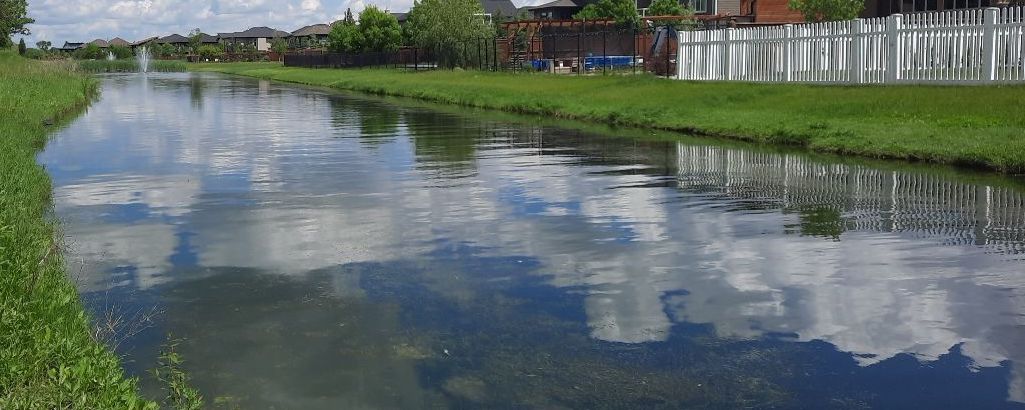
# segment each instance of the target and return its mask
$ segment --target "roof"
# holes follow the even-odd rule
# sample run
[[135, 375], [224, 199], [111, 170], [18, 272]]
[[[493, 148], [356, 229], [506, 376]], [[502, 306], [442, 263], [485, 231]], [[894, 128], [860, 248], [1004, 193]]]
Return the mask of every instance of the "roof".
[[92, 44], [97, 46], [101, 48], [105, 48], [109, 47], [109, 43], [105, 40], [101, 39], [96, 39], [92, 41], [87, 44]]
[[517, 13], [517, 9], [511, 0], [479, 0], [485, 12], [493, 16], [497, 14], [507, 17], [515, 17]]
[[64, 45], [62, 47], [58, 47], [57, 49], [66, 51], [70, 51], [75, 50], [81, 48], [84, 44], [85, 43], [75, 42], [71, 42], [65, 41]]
[[172, 34], [158, 39], [156, 43], [167, 43], [174, 44], [187, 43], [190, 41], [187, 37], [177, 34]]
[[108, 41], [110, 46], [120, 46], [122, 47], [129, 46], [129, 44], [126, 40], [119, 38], [121, 37], [116, 37]]
[[544, 9], [551, 8], [576, 8], [581, 7], [578, 3], [573, 0], [556, 0], [551, 2], [527, 8], [530, 10]]
[[328, 35], [331, 31], [331, 26], [327, 24], [312, 24], [314, 25], [309, 25], [296, 30], [291, 33], [292, 36], [299, 36], [322, 35]]
[[152, 37], [147, 38], [140, 40], [139, 40], [130, 44], [132, 46], [137, 46], [148, 43], [156, 40], [160, 38], [155, 36], [154, 36]]
[[201, 41], [201, 43], [217, 43], [219, 39], [217, 38], [219, 37], [211, 35], [204, 33], [200, 33]]
[[225, 37], [232, 38], [263, 38], [284, 37], [288, 37], [292, 34], [282, 31], [263, 26], [259, 27], [254, 27], [241, 32], [229, 33], [218, 33], [218, 37], [225, 38]]
[[401, 23], [402, 22], [406, 21], [408, 18], [408, 14], [410, 13], [389, 13], [394, 17], [395, 17], [397, 21]]

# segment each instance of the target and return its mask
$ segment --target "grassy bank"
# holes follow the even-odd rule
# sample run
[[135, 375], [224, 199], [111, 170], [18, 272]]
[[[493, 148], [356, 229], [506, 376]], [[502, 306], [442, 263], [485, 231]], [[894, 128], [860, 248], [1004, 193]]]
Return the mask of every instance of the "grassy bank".
[[379, 94], [403, 96], [438, 102], [639, 127], [654, 128], [761, 142], [802, 146], [815, 151], [879, 158], [914, 160], [977, 167], [1015, 173], [1025, 172], [1025, 116], [1020, 113], [1025, 104], [1025, 86], [961, 87], [915, 86], [857, 87], [729, 83], [703, 83], [672, 81], [644, 76], [575, 77], [527, 73], [487, 73], [468, 71], [412, 72], [382, 69], [352, 70], [321, 70], [283, 67], [276, 63], [221, 63], [190, 66], [197, 71], [213, 71]]
[[[78, 66], [81, 71], [92, 73], [127, 72], [139, 72], [139, 66], [137, 61], [133, 59], [121, 59], [119, 60], [82, 60], [78, 62]], [[152, 72], [183, 72], [187, 70], [186, 64], [182, 61], [170, 60], [151, 60], [148, 70]]]
[[90, 326], [74, 286], [67, 277], [59, 244], [54, 240], [55, 222], [47, 215], [51, 205], [51, 185], [47, 172], [35, 162], [35, 155], [44, 145], [51, 125], [83, 106], [95, 91], [96, 82], [79, 74], [72, 62], [43, 62], [24, 59], [7, 50], [0, 50], [0, 139], [0, 289], [0, 409], [40, 408], [110, 409], [152, 407], [138, 396], [134, 380], [125, 378], [118, 358], [105, 347], [91, 337]]

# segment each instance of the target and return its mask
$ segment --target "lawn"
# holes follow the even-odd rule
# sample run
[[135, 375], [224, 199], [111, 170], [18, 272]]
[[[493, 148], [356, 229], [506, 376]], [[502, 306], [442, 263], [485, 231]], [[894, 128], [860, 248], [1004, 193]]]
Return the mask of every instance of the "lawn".
[[644, 76], [585, 76], [446, 70], [413, 72], [394, 69], [311, 69], [282, 67], [279, 63], [212, 63], [191, 65], [192, 70], [220, 72], [362, 92], [410, 97], [437, 102], [541, 115], [771, 143], [802, 146], [815, 151], [869, 157], [932, 162], [990, 169], [1010, 173], [1025, 173], [1025, 86], [817, 86], [813, 85], [687, 82]]
[[60, 242], [54, 237], [58, 227], [50, 215], [52, 186], [46, 171], [36, 163], [35, 155], [44, 146], [50, 130], [78, 111], [96, 91], [96, 81], [77, 73], [74, 63], [65, 61], [44, 62], [24, 59], [8, 50], [0, 50], [0, 179], [0, 409], [34, 408], [45, 409], [123, 409], [155, 407], [138, 396], [135, 380], [124, 377], [118, 357], [91, 336], [90, 325], [75, 288], [66, 273]]

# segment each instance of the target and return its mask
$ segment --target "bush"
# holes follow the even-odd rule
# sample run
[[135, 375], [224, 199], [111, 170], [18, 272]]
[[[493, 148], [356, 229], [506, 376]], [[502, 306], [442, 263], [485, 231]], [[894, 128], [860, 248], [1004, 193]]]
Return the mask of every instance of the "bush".
[[354, 22], [344, 21], [335, 23], [329, 35], [329, 47], [331, 51], [342, 53], [355, 53], [359, 51], [363, 42], [361, 32]]
[[49, 58], [49, 53], [39, 49], [35, 48], [28, 48], [24, 54], [24, 55], [27, 58], [39, 60]]
[[26, 53], [26, 44], [24, 40], [24, 38], [21, 38], [19, 42], [18, 47], [18, 51], [20, 55], [24, 56]]
[[197, 52], [201, 59], [211, 59], [218, 58], [223, 56], [224, 52], [219, 46], [211, 45], [205, 45], [198, 47]]
[[88, 44], [83, 47], [76, 50], [72, 53], [73, 58], [82, 60], [91, 59], [102, 59], [107, 57], [101, 48], [94, 44]]
[[112, 54], [118, 59], [125, 59], [133, 57], [133, 53], [131, 49], [127, 47], [123, 46], [110, 46], [107, 51]]
[[384, 12], [374, 6], [368, 6], [359, 14], [359, 29], [362, 39], [361, 50], [365, 52], [379, 52], [394, 51], [398, 49], [401, 44], [402, 38], [401, 30], [396, 18], [389, 13]]

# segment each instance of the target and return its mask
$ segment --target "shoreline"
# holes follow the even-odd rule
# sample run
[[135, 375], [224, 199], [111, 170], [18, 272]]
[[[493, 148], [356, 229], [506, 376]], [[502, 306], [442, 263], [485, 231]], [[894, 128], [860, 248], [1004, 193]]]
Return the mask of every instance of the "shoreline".
[[735, 83], [700, 83], [660, 79], [647, 76], [560, 76], [531, 73], [456, 71], [409, 72], [392, 69], [316, 69], [283, 67], [280, 63], [207, 63], [190, 65], [190, 71], [209, 71], [379, 95], [403, 97], [431, 102], [644, 129], [659, 130], [708, 137], [799, 147], [812, 151], [858, 157], [941, 164], [1013, 174], [1025, 172], [1025, 117], [1014, 110], [1025, 105], [1025, 86], [870, 86], [864, 87]]
[[0, 139], [0, 193], [0, 271], [0, 314], [3, 330], [0, 334], [0, 408], [152, 408], [156, 406], [139, 396], [136, 380], [125, 375], [120, 358], [93, 334], [90, 320], [64, 262], [59, 223], [53, 216], [53, 188], [49, 173], [35, 161], [37, 153], [44, 149], [53, 132], [83, 110], [96, 95], [98, 83], [65, 62], [42, 62], [25, 59], [8, 50], [0, 50], [0, 118], [0, 133], [8, 138]]

